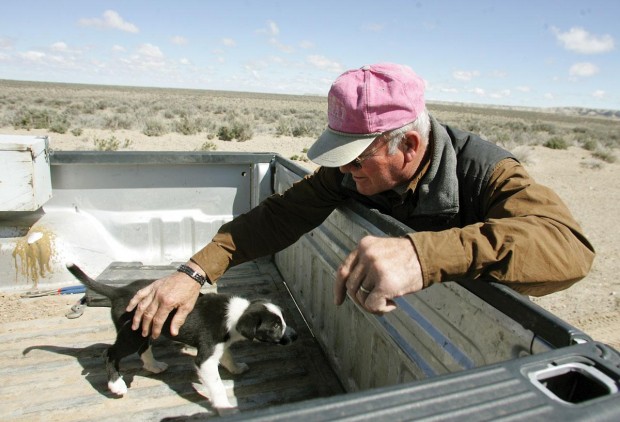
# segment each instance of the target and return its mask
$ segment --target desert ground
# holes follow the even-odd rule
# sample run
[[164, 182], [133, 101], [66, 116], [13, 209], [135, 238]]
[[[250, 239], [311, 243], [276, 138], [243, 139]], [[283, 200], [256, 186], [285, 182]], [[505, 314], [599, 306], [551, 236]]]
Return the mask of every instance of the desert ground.
[[[125, 89], [111, 87], [33, 84], [0, 81], [0, 134], [50, 135], [52, 150], [89, 150], [194, 151], [199, 150], [275, 152], [312, 170], [315, 166], [305, 158], [305, 153], [325, 124], [325, 101], [312, 97], [248, 95], [241, 99], [230, 93], [217, 92], [207, 95], [203, 92], [135, 89], [128, 96]], [[537, 181], [554, 189], [566, 203], [598, 252], [592, 270], [587, 277], [567, 290], [531, 300], [600, 341], [620, 349], [620, 224], [617, 211], [620, 205], [620, 164], [615, 158], [619, 147], [620, 119], [613, 115], [605, 117], [582, 114], [542, 114], [528, 110], [509, 110], [456, 107], [439, 104], [429, 108], [436, 116], [461, 128], [479, 133], [488, 139], [496, 141], [514, 153]], [[14, 293], [0, 293], [0, 323], [61, 315], [79, 298], [75, 295], [25, 299]], [[221, 122], [228, 122], [244, 139], [224, 139]]]

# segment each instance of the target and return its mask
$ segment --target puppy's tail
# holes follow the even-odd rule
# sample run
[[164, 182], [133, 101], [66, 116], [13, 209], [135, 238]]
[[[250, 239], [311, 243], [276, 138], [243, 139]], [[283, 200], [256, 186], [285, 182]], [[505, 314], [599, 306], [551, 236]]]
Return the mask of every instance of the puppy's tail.
[[98, 282], [90, 277], [80, 268], [76, 265], [72, 263], [68, 262], [66, 265], [67, 269], [84, 285], [97, 293], [110, 298], [114, 297], [116, 288]]

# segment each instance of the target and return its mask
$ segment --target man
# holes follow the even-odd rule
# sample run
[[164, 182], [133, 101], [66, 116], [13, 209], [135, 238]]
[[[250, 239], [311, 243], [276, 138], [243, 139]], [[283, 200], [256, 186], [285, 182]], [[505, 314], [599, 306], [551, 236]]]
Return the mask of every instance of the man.
[[368, 311], [380, 314], [394, 309], [394, 298], [418, 291], [434, 283], [467, 278], [490, 277], [528, 295], [543, 295], [569, 287], [588, 273], [594, 256], [593, 249], [563, 203], [551, 190], [534, 182], [515, 158], [508, 152], [472, 134], [441, 124], [429, 115], [425, 107], [423, 80], [406, 66], [385, 63], [345, 72], [333, 84], [328, 95], [328, 127], [308, 152], [308, 157], [322, 167], [280, 195], [273, 195], [251, 211], [222, 226], [210, 244], [194, 255], [180, 271], [157, 281], [136, 294], [127, 309], [136, 309], [132, 329], [142, 328], [143, 336], [159, 337], [163, 322], [173, 309], [177, 309], [170, 331], [175, 336], [194, 305], [203, 280], [215, 283], [230, 266], [281, 250], [318, 225], [338, 206], [351, 198], [394, 217], [415, 230], [404, 238], [364, 237], [339, 268], [334, 285], [334, 302], [339, 306], [347, 294]]

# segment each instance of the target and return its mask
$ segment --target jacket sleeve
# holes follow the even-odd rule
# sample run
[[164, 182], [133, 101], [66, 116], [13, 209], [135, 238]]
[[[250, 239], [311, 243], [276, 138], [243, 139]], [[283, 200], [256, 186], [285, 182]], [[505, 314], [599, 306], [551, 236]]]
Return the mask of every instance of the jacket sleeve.
[[210, 282], [215, 283], [228, 268], [249, 260], [275, 253], [294, 243], [300, 237], [322, 223], [336, 207], [348, 199], [341, 193], [340, 184], [343, 175], [336, 169], [319, 168], [316, 172], [295, 183], [292, 187], [282, 194], [274, 194], [250, 211], [235, 218], [222, 226], [209, 244], [195, 254], [191, 259], [205, 271]]
[[581, 229], [559, 197], [550, 189], [535, 182], [517, 161], [506, 159], [497, 164], [483, 196], [481, 207], [484, 211], [484, 222], [439, 232], [417, 232], [409, 235], [417, 251], [422, 269], [425, 287], [438, 282], [468, 278], [490, 278], [507, 285], [519, 292], [527, 295], [540, 296], [567, 288], [587, 275], [594, 259], [594, 249], [585, 237]]

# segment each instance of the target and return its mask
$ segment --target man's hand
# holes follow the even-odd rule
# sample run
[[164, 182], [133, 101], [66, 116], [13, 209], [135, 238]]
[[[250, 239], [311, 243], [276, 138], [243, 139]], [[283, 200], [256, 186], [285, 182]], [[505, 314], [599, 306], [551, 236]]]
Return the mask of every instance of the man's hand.
[[[145, 338], [150, 334], [153, 339], [159, 338], [162, 328], [170, 312], [178, 309], [171, 323], [170, 333], [173, 337], [177, 335], [187, 316], [193, 308], [200, 292], [201, 285], [184, 273], [176, 272], [153, 283], [137, 292], [127, 306], [126, 311], [131, 312], [135, 307], [136, 311], [133, 320], [132, 329], [137, 330], [142, 324], [142, 334]], [[192, 268], [197, 269], [196, 264], [188, 263]]]
[[414, 246], [409, 238], [382, 238], [370, 236], [365, 236], [359, 243], [357, 248], [350, 253], [339, 268], [334, 286], [334, 301], [336, 305], [343, 304], [346, 293], [361, 306], [372, 313], [381, 314], [394, 310], [396, 306], [393, 299], [423, 289], [423, 282], [420, 263]]

